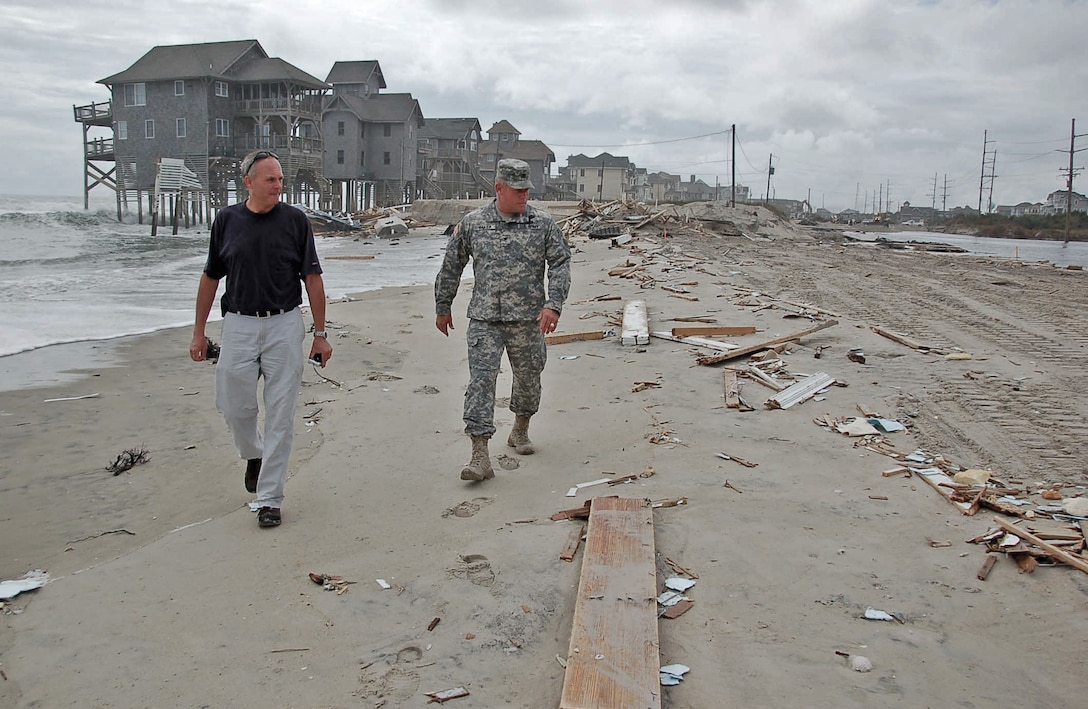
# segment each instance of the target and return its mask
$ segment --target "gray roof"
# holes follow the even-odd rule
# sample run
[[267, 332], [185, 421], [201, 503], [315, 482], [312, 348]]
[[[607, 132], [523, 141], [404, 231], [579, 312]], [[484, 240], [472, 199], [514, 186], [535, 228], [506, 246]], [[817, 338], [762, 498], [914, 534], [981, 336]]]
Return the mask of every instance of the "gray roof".
[[375, 60], [366, 60], [362, 61], [336, 61], [326, 78], [326, 83], [334, 85], [339, 84], [366, 83], [376, 73], [379, 87], [383, 89], [387, 87], [379, 63]]
[[488, 133], [500, 133], [504, 134], [509, 133], [514, 133], [520, 136], [520, 132], [512, 124], [505, 120], [498, 121], [488, 131]]
[[286, 81], [314, 89], [327, 89], [332, 88], [328, 84], [279, 58], [263, 58], [248, 62], [229, 77], [235, 80], [245, 82], [263, 82]]
[[255, 47], [260, 57], [268, 56], [256, 39], [210, 43], [179, 45], [157, 46], [150, 50], [127, 69], [111, 76], [101, 79], [97, 83], [108, 85], [161, 80], [210, 77], [215, 78], [227, 78], [226, 74], [242, 56]]
[[513, 147], [505, 146], [500, 149], [496, 141], [488, 140], [480, 144], [479, 152], [481, 156], [489, 154], [501, 152], [503, 158], [514, 158], [526, 160], [541, 160], [547, 162], [555, 162], [555, 157], [553, 151], [541, 141], [535, 140], [520, 140]]
[[631, 167], [631, 163], [628, 157], [618, 157], [605, 152], [593, 158], [588, 157], [583, 154], [568, 157], [567, 166], [580, 168], [587, 167], [623, 168], [626, 169]]
[[478, 136], [480, 129], [478, 118], [433, 118], [426, 119], [418, 137], [457, 140], [466, 138], [475, 131]]
[[[201, 78], [254, 82], [263, 81], [287, 81], [316, 89], [331, 88], [322, 81], [281, 59], [269, 57], [257, 40], [237, 40], [224, 42], [160, 46], [154, 47], [127, 69], [97, 82], [106, 85], [125, 83]], [[255, 54], [256, 58], [238, 64], [248, 54]]]
[[400, 93], [396, 94], [378, 94], [366, 98], [358, 96], [338, 94], [327, 104], [325, 110], [332, 110], [338, 105], [354, 113], [361, 121], [392, 123], [406, 123], [415, 116], [418, 125], [422, 126], [424, 121], [418, 101], [414, 99], [410, 93]]

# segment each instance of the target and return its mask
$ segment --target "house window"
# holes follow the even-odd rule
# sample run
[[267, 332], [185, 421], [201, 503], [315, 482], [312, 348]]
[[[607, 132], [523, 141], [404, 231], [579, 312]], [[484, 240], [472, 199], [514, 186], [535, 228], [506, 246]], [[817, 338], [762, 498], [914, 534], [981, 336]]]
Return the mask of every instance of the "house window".
[[585, 187], [584, 182], [583, 184], [579, 184], [579, 188], [578, 189], [579, 193], [584, 193], [585, 191]]
[[218, 118], [215, 121], [215, 125], [216, 137], [229, 137], [229, 123], [228, 119]]
[[392, 124], [383, 124], [383, 137], [391, 137], [392, 130]]
[[345, 155], [344, 150], [337, 150], [337, 164], [344, 165]]
[[124, 84], [124, 98], [125, 106], [142, 106], [146, 105], [146, 87], [145, 83]]
[[365, 151], [361, 151], [360, 154], [360, 166], [365, 166]]
[[117, 126], [117, 140], [127, 140], [128, 136], [127, 121], [118, 121]]
[[178, 138], [186, 138], [186, 118], [177, 118], [176, 121], [176, 130]]
[[391, 163], [391, 153], [387, 151], [383, 153], [383, 164], [386, 165], [390, 165]]
[[214, 86], [215, 92], [216, 97], [229, 97], [228, 86], [226, 82], [222, 81], [216, 81]]
[[583, 168], [584, 169], [580, 169], [580, 173], [579, 175], [580, 177], [584, 177], [585, 175], [585, 169]]
[[153, 119], [146, 119], [145, 122], [145, 138], [149, 139], [153, 139], [155, 136], [155, 123]]
[[175, 80], [174, 85], [174, 90], [175, 96], [185, 96], [185, 84], [183, 80]]
[[337, 124], [337, 136], [345, 136], [345, 122], [340, 120]]
[[365, 138], [365, 124], [360, 124], [360, 138]]

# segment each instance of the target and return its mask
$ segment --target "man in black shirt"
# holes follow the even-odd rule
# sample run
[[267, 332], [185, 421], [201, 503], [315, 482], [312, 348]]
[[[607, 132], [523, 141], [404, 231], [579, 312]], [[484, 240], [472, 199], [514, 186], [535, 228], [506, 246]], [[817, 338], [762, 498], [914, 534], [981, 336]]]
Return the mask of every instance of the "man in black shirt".
[[[207, 261], [198, 287], [195, 325], [189, 353], [194, 362], [205, 360], [208, 342], [204, 332], [220, 279], [226, 276], [226, 290], [222, 300], [223, 317], [221, 353], [216, 368], [216, 407], [225, 417], [240, 456], [246, 460], [245, 488], [257, 494], [259, 527], [278, 527], [294, 432], [294, 415], [302, 376], [305, 329], [300, 308], [304, 282], [314, 322], [314, 336], [309, 353], [323, 368], [333, 353], [325, 332], [325, 298], [322, 273], [309, 220], [303, 212], [280, 201], [284, 178], [277, 155], [263, 150], [244, 157], [241, 170], [249, 196], [246, 201], [221, 209], [213, 223]], [[264, 377], [265, 424], [263, 435], [258, 426], [258, 379]]]

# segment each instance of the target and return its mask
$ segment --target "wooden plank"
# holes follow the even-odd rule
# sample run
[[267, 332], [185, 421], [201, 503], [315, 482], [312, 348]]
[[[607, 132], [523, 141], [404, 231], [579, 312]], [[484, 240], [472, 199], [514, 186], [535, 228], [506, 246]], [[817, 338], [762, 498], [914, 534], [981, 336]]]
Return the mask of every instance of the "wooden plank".
[[779, 345], [794, 340], [798, 340], [803, 337], [838, 324], [837, 320], [828, 320], [806, 330], [790, 335], [785, 336], [718, 355], [697, 358], [697, 363], [701, 365], [711, 365], [737, 358]]
[[571, 530], [563, 550], [560, 554], [560, 560], [571, 562], [578, 551], [577, 550], [585, 533], [585, 525], [579, 525], [576, 529]]
[[627, 345], [637, 345], [648, 344], [649, 340], [647, 309], [644, 301], [640, 300], [626, 302], [623, 316], [622, 335], [622, 344]]
[[737, 409], [741, 408], [741, 401], [739, 391], [738, 373], [734, 370], [726, 370], [723, 372], [724, 378], [724, 386], [725, 392], [724, 394], [727, 408], [732, 408]]
[[826, 373], [818, 372], [780, 391], [765, 402], [765, 407], [769, 409], [787, 409], [796, 404], [801, 403], [815, 395], [819, 391], [834, 384], [835, 380]]
[[757, 331], [754, 326], [715, 326], [705, 327], [689, 326], [687, 327], [676, 327], [672, 328], [671, 334], [675, 337], [679, 338], [693, 336], [713, 336], [717, 335], [734, 336], [753, 334]]
[[652, 507], [648, 499], [612, 497], [594, 499], [591, 507], [561, 700], [559, 709], [661, 709], [659, 670], [660, 664], [656, 602], [656, 575]]
[[546, 345], [553, 345], [567, 343], [577, 341], [583, 341], [604, 339], [604, 332], [599, 331], [588, 331], [584, 332], [559, 334], [555, 333], [544, 336]]
[[739, 348], [741, 346], [707, 338], [694, 336], [681, 338], [673, 336], [667, 331], [656, 331], [649, 334], [651, 336], [690, 345], [709, 348], [721, 351], [731, 351]]
[[1015, 525], [995, 516], [993, 520], [1004, 529], [1020, 538], [1033, 544], [1047, 551], [1049, 555], [1057, 560], [1074, 567], [1088, 574], [1088, 562], [1078, 556], [1074, 555], [1044, 541], [1022, 527]]

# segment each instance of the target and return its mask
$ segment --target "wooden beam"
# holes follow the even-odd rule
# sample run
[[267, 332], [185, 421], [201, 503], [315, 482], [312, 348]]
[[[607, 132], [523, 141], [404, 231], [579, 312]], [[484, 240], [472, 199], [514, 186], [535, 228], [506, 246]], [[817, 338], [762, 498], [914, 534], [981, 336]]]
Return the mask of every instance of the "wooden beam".
[[640, 300], [626, 302], [623, 316], [622, 335], [622, 345], [639, 345], [648, 344], [649, 340], [647, 309], [644, 301]]
[[1022, 527], [1015, 525], [995, 516], [992, 520], [1004, 529], [1022, 539], [1030, 542], [1047, 551], [1050, 556], [1062, 562], [1072, 566], [1088, 574], [1088, 562], [1053, 545], [1049, 544]]
[[753, 334], [757, 331], [754, 326], [719, 326], [703, 327], [691, 326], [689, 327], [674, 327], [671, 332], [674, 337], [703, 336], [713, 336], [717, 335], [734, 336]]
[[561, 709], [660, 709], [659, 651], [656, 594], [656, 575], [652, 508], [649, 500], [638, 498], [595, 498], [592, 502], [560, 705]]
[[718, 355], [700, 357], [696, 360], [699, 365], [711, 365], [737, 358], [784, 343], [796, 340], [819, 331], [838, 324], [837, 320], [828, 320], [806, 330], [790, 335], [785, 336]]
[[583, 341], [604, 339], [604, 332], [599, 331], [590, 331], [575, 333], [567, 333], [561, 334], [555, 333], [544, 336], [546, 345], [554, 345], [577, 341]]

